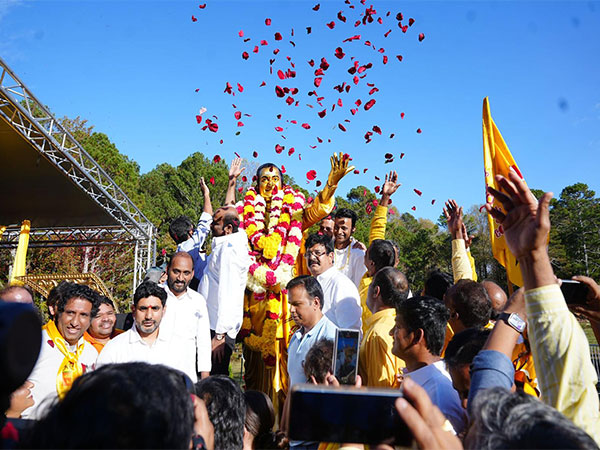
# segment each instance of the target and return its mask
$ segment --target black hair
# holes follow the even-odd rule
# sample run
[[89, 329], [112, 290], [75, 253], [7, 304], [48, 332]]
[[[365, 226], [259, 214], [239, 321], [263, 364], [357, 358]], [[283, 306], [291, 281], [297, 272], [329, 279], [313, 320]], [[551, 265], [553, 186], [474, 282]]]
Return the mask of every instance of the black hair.
[[282, 448], [282, 441], [286, 439], [285, 434], [281, 432], [274, 433], [272, 430], [275, 423], [275, 413], [273, 405], [269, 397], [264, 392], [253, 390], [248, 390], [243, 393], [246, 405], [245, 429], [254, 437], [253, 444], [253, 448], [262, 449], [273, 449]]
[[194, 229], [194, 225], [187, 216], [179, 216], [170, 223], [169, 228], [169, 234], [176, 244], [179, 244], [189, 239], [189, 231]]
[[91, 318], [94, 318], [97, 314], [100, 303], [99, 294], [88, 286], [86, 285], [74, 283], [70, 283], [58, 298], [56, 303], [57, 317], [64, 312], [66, 306], [69, 300], [76, 298], [87, 300], [92, 303]]
[[350, 218], [351, 220], [351, 224], [352, 228], [355, 228], [357, 220], [358, 220], [358, 216], [356, 212], [348, 208], [342, 208], [337, 210], [334, 217], [335, 219], [342, 218]]
[[433, 297], [443, 301], [446, 291], [452, 286], [454, 282], [452, 274], [437, 269], [435, 269], [429, 273], [424, 284], [424, 295]]
[[98, 306], [104, 304], [111, 306], [114, 310], [115, 309], [114, 302], [109, 298], [101, 294], [98, 294], [98, 301], [99, 299]]
[[[47, 306], [55, 307], [59, 300], [63, 295], [66, 290], [70, 287], [76, 283], [66, 281], [62, 281], [56, 286], [51, 289], [46, 300]], [[51, 318], [53, 318], [53, 316], [48, 309], [48, 313]]]
[[243, 445], [244, 424], [245, 418], [245, 400], [242, 392], [239, 386], [229, 377], [222, 375], [216, 375], [200, 380], [196, 385], [196, 394], [205, 401], [208, 412], [209, 418], [214, 427], [214, 450], [242, 449]]
[[394, 267], [396, 259], [394, 248], [390, 241], [380, 239], [376, 239], [371, 244], [368, 250], [368, 257], [374, 264], [376, 273], [384, 267]]
[[373, 288], [379, 287], [381, 300], [385, 306], [392, 307], [396, 307], [397, 303], [405, 300], [408, 298], [409, 290], [408, 280], [404, 274], [399, 270], [392, 267], [385, 267], [376, 272], [376, 273], [373, 277], [372, 283]]
[[481, 351], [487, 340], [491, 331], [490, 329], [468, 328], [454, 335], [448, 344], [445, 351], [444, 358], [448, 367], [457, 367], [471, 364], [476, 355]]
[[426, 346], [432, 355], [436, 356], [440, 356], [444, 344], [445, 338], [446, 327], [449, 317], [448, 309], [436, 298], [425, 296], [420, 296], [407, 299], [396, 306], [397, 315], [401, 317], [404, 324], [409, 332], [416, 332], [419, 328], [423, 330]]
[[320, 309], [323, 309], [324, 295], [321, 285], [315, 277], [308, 275], [301, 275], [296, 277], [289, 281], [286, 287], [286, 290], [289, 291], [293, 288], [299, 286], [303, 286], [305, 289], [309, 297], [312, 298], [316, 297], [320, 299], [319, 300]]
[[193, 433], [194, 419], [193, 403], [187, 390], [182, 372], [163, 366], [137, 362], [105, 365], [76, 379], [72, 387], [61, 402], [56, 401], [43, 418], [33, 426], [32, 431], [24, 436], [23, 448], [168, 448], [189, 449]]
[[307, 238], [305, 242], [305, 248], [307, 251], [314, 246], [320, 244], [324, 246], [328, 254], [333, 253], [334, 251], [334, 244], [333, 239], [326, 235], [322, 234], [314, 233]]
[[152, 281], [144, 281], [136, 288], [133, 299], [134, 305], [137, 307], [138, 302], [143, 298], [147, 298], [151, 296], [159, 298], [163, 307], [165, 306], [167, 298], [167, 292], [161, 287], [156, 283]]
[[459, 319], [465, 328], [479, 327], [483, 327], [488, 324], [492, 311], [491, 301], [487, 292], [484, 286], [472, 280], [462, 279], [449, 289], [446, 296], [451, 300], [454, 310], [458, 313]]
[[317, 383], [324, 384], [327, 374], [332, 371], [333, 357], [333, 350], [334, 344], [332, 340], [324, 338], [318, 341], [308, 350], [303, 363], [304, 373], [309, 383], [313, 375]]
[[584, 431], [558, 411], [534, 397], [522, 392], [511, 392], [504, 388], [498, 387], [493, 387], [479, 392], [473, 402], [472, 424], [465, 441], [465, 448], [482, 449], [518, 449], [522, 448], [533, 449], [585, 449], [598, 448], [596, 442]]
[[276, 165], [273, 163], [268, 162], [261, 165], [258, 168], [255, 175], [256, 179], [257, 187], [260, 183], [260, 174], [263, 169], [272, 167], [274, 168], [278, 171], [281, 184], [283, 187], [283, 175], [280, 168]]

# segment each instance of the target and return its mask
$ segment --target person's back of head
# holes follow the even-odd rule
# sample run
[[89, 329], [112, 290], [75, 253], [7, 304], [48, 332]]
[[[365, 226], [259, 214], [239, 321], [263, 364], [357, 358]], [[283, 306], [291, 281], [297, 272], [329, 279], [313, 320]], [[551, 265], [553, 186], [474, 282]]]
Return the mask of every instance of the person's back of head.
[[511, 392], [501, 387], [493, 387], [478, 393], [474, 400], [471, 419], [472, 423], [465, 440], [465, 448], [472, 449], [595, 449], [599, 447], [590, 436], [554, 408], [523, 392]]
[[401, 316], [403, 324], [409, 332], [415, 332], [420, 329], [423, 330], [425, 345], [430, 354], [436, 356], [440, 356], [445, 340], [446, 325], [449, 317], [449, 313], [446, 307], [436, 298], [424, 296], [413, 297], [399, 303], [396, 307], [397, 316]]
[[286, 437], [283, 432], [274, 433], [272, 429], [275, 423], [275, 413], [273, 405], [269, 397], [263, 392], [252, 390], [248, 390], [243, 393], [246, 404], [245, 429], [252, 435], [252, 448], [265, 449], [274, 449], [281, 448], [281, 444]]
[[141, 363], [126, 363], [103, 366], [95, 371], [87, 373], [75, 380], [72, 387], [63, 400], [54, 404], [25, 438], [23, 444], [24, 448], [170, 448], [189, 449], [194, 430], [194, 415], [193, 404], [182, 373], [164, 366]]
[[445, 293], [454, 283], [452, 274], [436, 269], [429, 273], [424, 284], [423, 295], [433, 297], [443, 301]]
[[502, 312], [508, 300], [508, 298], [505, 292], [498, 284], [491, 280], [483, 280], [481, 283], [486, 290], [491, 301], [492, 309], [492, 319], [496, 319], [498, 315]]
[[368, 258], [374, 265], [374, 273], [385, 267], [395, 267], [396, 255], [393, 245], [390, 241], [381, 239], [375, 239], [368, 248]]
[[215, 450], [241, 449], [243, 445], [244, 426], [246, 406], [244, 397], [242, 392], [238, 385], [230, 378], [226, 376], [218, 375], [203, 379], [196, 383], [196, 394], [205, 401], [209, 417], [214, 427], [214, 446]]
[[444, 358], [449, 367], [454, 367], [466, 365], [470, 365], [475, 357], [482, 349], [490, 334], [491, 330], [487, 329], [469, 328], [454, 335], [446, 348]]
[[318, 341], [310, 348], [305, 357], [303, 365], [304, 371], [306, 376], [307, 382], [311, 382], [311, 378], [313, 377], [317, 384], [324, 384], [327, 376], [332, 371], [333, 355], [333, 350], [334, 344], [332, 340], [323, 338]]
[[15, 285], [17, 284], [4, 287], [0, 292], [0, 300], [7, 302], [22, 303], [29, 304], [33, 304], [33, 299], [34, 295], [33, 291], [30, 286], [26, 285]]
[[395, 308], [398, 302], [407, 299], [410, 292], [407, 278], [401, 271], [392, 267], [388, 266], [377, 271], [373, 278], [372, 284], [373, 288], [378, 287], [382, 303], [389, 308]]
[[446, 304], [449, 308], [454, 319], [457, 313], [457, 320], [461, 322], [464, 328], [483, 327], [487, 325], [491, 317], [492, 310], [491, 301], [484, 286], [474, 281], [464, 279], [459, 281], [449, 289], [446, 295]]
[[180, 216], [173, 220], [169, 226], [169, 234], [176, 244], [179, 244], [189, 239], [190, 235], [190, 231], [193, 230], [194, 226], [190, 219], [186, 216]]

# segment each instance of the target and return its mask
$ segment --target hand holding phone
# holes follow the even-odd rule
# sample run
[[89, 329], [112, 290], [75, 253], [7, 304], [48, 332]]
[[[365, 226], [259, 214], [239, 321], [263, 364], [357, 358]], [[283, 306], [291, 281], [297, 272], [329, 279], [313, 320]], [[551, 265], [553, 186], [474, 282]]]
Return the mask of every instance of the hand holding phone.
[[358, 330], [348, 329], [337, 329], [334, 348], [335, 352], [333, 362], [333, 373], [340, 384], [351, 385], [355, 385], [358, 368], [358, 362], [360, 339], [360, 334]]
[[587, 285], [578, 281], [574, 280], [568, 280], [562, 279], [560, 288], [566, 301], [567, 305], [586, 305], [588, 300], [588, 295], [589, 289]]

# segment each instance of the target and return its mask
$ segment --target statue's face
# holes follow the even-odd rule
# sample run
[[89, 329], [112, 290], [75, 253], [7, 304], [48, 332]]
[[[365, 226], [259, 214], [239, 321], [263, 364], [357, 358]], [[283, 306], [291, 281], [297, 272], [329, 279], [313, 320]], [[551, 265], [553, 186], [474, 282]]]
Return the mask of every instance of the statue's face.
[[283, 188], [282, 187], [282, 182], [279, 171], [275, 167], [267, 167], [261, 170], [258, 182], [259, 184], [259, 191], [261, 196], [266, 199], [270, 199], [272, 197], [275, 186], [279, 189]]

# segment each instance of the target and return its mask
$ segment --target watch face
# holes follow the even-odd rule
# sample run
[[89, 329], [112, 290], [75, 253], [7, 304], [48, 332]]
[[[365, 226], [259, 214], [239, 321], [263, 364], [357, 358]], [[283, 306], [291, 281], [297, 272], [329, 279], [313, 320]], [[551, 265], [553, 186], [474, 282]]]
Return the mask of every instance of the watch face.
[[524, 331], [526, 326], [526, 322], [521, 319], [517, 314], [513, 313], [508, 318], [508, 324], [518, 331], [520, 334]]

